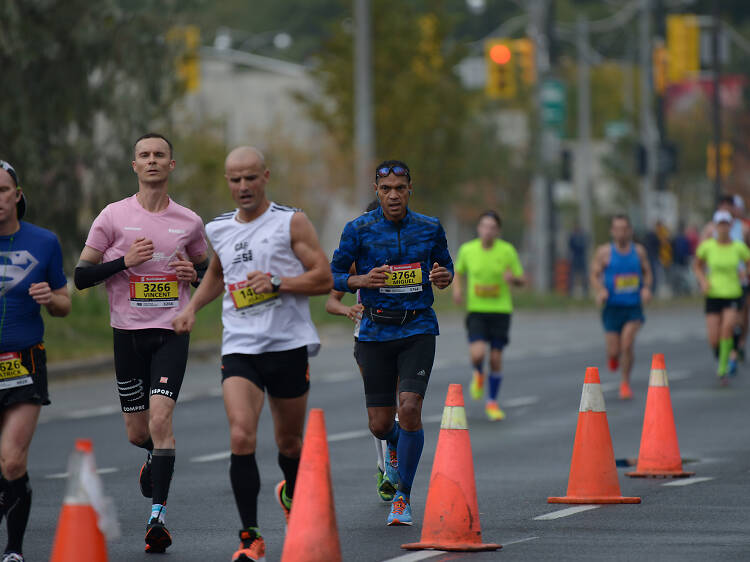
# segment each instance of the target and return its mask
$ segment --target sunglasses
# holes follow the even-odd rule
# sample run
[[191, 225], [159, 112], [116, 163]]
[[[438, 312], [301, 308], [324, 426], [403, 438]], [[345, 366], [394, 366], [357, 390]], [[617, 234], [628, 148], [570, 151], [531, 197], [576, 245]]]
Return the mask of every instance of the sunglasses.
[[410, 174], [408, 169], [402, 166], [398, 165], [392, 166], [385, 166], [381, 167], [376, 170], [376, 178], [384, 178], [388, 176], [392, 173], [397, 176], [410, 178]]

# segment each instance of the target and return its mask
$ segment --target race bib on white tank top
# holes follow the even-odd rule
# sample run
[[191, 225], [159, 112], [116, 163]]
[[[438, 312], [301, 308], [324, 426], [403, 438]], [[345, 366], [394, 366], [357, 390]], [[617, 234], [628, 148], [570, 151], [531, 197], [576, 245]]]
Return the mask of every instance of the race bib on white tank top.
[[256, 293], [246, 285], [248, 273], [256, 271], [281, 277], [295, 277], [305, 272], [304, 267], [291, 249], [290, 224], [296, 209], [272, 203], [260, 217], [248, 223], [237, 221], [237, 210], [220, 215], [206, 225], [206, 233], [223, 269], [225, 289], [222, 310], [223, 333], [222, 354], [238, 353], [249, 354], [288, 350], [306, 346], [310, 355], [316, 355], [320, 346], [319, 338], [310, 316], [307, 296], [280, 293]]

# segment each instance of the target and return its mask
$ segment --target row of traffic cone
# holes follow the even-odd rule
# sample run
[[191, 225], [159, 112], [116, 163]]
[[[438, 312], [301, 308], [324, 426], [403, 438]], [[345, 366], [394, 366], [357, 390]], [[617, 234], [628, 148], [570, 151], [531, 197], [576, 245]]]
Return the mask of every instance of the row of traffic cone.
[[[405, 544], [401, 548], [412, 550], [427, 549], [453, 551], [499, 550], [501, 545], [482, 541], [471, 448], [461, 384], [451, 384], [448, 390], [430, 480], [420, 542]], [[281, 562], [340, 562], [342, 558], [335, 514], [324, 412], [320, 409], [310, 409], [297, 478], [297, 493], [291, 511]], [[640, 503], [640, 497], [623, 497], [620, 489], [598, 369], [590, 367], [586, 372], [580, 406], [566, 497], [548, 497], [548, 503], [596, 504], [601, 503]], [[637, 467], [629, 476], [684, 477], [693, 474], [682, 469], [663, 354], [653, 355], [642, 437]], [[73, 496], [67, 493], [53, 551], [53, 562], [80, 560], [80, 550], [74, 551], [79, 558], [69, 558], [68, 545], [93, 544], [94, 550], [83, 559], [99, 562], [107, 561], [103, 536], [96, 521], [96, 513], [86, 498], [75, 490]], [[91, 454], [91, 443], [78, 440], [76, 447], [84, 454]], [[94, 533], [98, 540], [77, 541], [79, 533]]]

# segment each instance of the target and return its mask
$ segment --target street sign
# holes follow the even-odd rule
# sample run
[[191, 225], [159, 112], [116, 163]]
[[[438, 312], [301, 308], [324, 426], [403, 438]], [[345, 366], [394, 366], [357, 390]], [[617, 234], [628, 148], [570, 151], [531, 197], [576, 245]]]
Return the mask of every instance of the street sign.
[[541, 109], [541, 120], [544, 127], [555, 131], [560, 137], [562, 135], [566, 118], [566, 102], [565, 87], [563, 82], [554, 78], [547, 78], [542, 83], [540, 87]]

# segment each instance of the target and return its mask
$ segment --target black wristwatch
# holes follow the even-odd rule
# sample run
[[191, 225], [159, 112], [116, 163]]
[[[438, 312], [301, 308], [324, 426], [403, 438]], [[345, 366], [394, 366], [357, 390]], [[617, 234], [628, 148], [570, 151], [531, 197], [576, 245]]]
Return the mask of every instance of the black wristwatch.
[[282, 279], [278, 276], [276, 275], [272, 275], [270, 279], [270, 280], [272, 287], [272, 292], [277, 293], [279, 292], [282, 283]]

